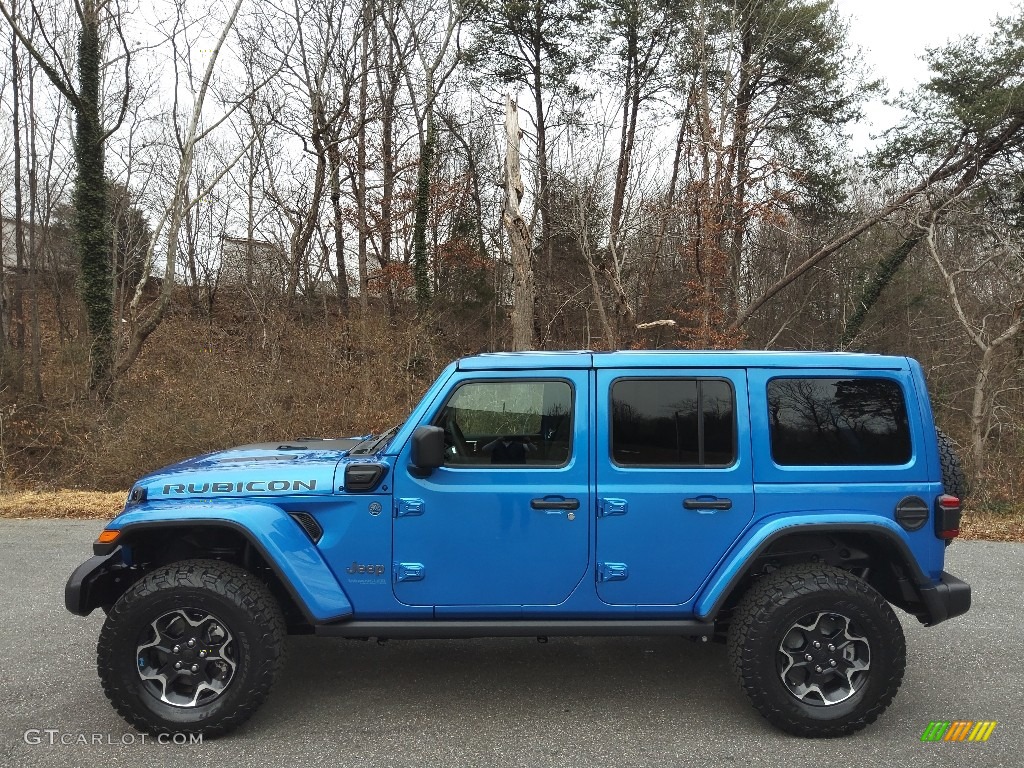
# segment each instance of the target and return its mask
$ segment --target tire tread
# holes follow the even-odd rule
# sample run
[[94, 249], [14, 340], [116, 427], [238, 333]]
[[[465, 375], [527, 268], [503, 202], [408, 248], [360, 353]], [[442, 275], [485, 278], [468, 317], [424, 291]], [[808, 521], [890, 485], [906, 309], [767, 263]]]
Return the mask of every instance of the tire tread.
[[[185, 560], [158, 568], [135, 583], [113, 606], [101, 631], [97, 646], [98, 670], [104, 692], [117, 712], [136, 729], [155, 735], [165, 733], [182, 733], [216, 737], [235, 729], [251, 717], [268, 696], [279, 671], [284, 663], [286, 626], [280, 607], [266, 585], [251, 573], [236, 565], [216, 560]], [[209, 725], [201, 721], [172, 728], [161, 727], [131, 704], [133, 694], [121, 685], [106, 656], [127, 616], [138, 602], [161, 592], [182, 588], [191, 589], [200, 588], [226, 597], [248, 613], [254, 624], [264, 631], [250, 638], [252, 645], [265, 649], [260, 666], [249, 671], [255, 684], [249, 696], [242, 699], [232, 713]]]
[[[801, 564], [785, 567], [757, 580], [742, 597], [734, 612], [728, 640], [728, 657], [741, 687], [756, 709], [771, 723], [792, 734], [805, 737], [838, 737], [859, 731], [876, 720], [889, 705], [899, 689], [905, 670], [905, 642], [898, 618], [882, 597], [870, 586], [849, 572], [823, 564]], [[757, 656], [755, 640], [771, 614], [800, 597], [825, 590], [866, 598], [875, 603], [885, 628], [897, 642], [896, 658], [892, 659], [894, 668], [883, 691], [874, 702], [856, 717], [835, 722], [793, 718], [767, 694], [767, 686], [777, 684], [774, 663], [767, 664]]]

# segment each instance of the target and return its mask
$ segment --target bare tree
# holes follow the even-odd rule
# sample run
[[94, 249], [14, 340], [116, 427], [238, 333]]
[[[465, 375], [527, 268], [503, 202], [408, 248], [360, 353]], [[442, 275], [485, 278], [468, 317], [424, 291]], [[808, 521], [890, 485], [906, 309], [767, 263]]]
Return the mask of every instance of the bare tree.
[[998, 426], [997, 403], [1002, 388], [995, 378], [1001, 360], [1024, 329], [1024, 243], [1016, 233], [984, 220], [978, 223], [966, 221], [962, 211], [956, 226], [975, 229], [976, 243], [966, 242], [968, 238], [942, 231], [939, 224], [940, 210], [933, 211], [921, 225], [928, 253], [939, 272], [953, 310], [969, 341], [980, 354], [974, 381], [970, 413], [971, 454], [975, 473], [982, 476], [986, 470], [987, 445], [993, 431]]
[[[200, 125], [219, 55], [238, 15], [243, 0], [236, 0], [211, 50], [201, 78], [196, 83], [188, 83], [194, 88], [191, 108], [182, 127], [177, 112], [173, 115], [175, 145], [177, 149], [176, 170], [171, 196], [162, 212], [146, 255], [141, 277], [130, 304], [131, 335], [127, 347], [114, 364], [113, 379], [122, 376], [138, 358], [146, 341], [162, 322], [173, 293], [181, 232], [184, 219], [190, 209], [199, 204], [248, 150], [245, 146], [232, 158], [225, 162], [220, 172], [190, 200], [188, 190], [197, 148], [242, 104], [241, 99], [222, 116], [206, 127]], [[164, 250], [161, 290], [157, 299], [145, 308], [141, 308], [145, 285], [152, 271], [157, 245], [162, 241]], [[176, 81], [180, 76], [178, 56], [174, 56]], [[184, 19], [179, 6], [179, 23]]]
[[[60, 93], [68, 99], [76, 113], [75, 150], [78, 175], [75, 190], [75, 228], [81, 266], [80, 285], [91, 337], [91, 385], [102, 390], [110, 380], [113, 357], [112, 310], [109, 259], [111, 244], [107, 215], [105, 164], [106, 141], [118, 130], [126, 114], [130, 89], [129, 76], [132, 57], [121, 26], [121, 10], [116, 0], [81, 0], [74, 4], [78, 23], [77, 78], [68, 71], [54, 41], [56, 32], [39, 29], [36, 41], [24, 28], [12, 3], [0, 0], [0, 10], [18, 39]], [[104, 66], [103, 55], [111, 46], [105, 44], [105, 28], [112, 28], [123, 52], [124, 81], [118, 114], [108, 129], [104, 116], [101, 88]], [[34, 2], [30, 5], [33, 19], [42, 15]]]
[[517, 106], [510, 96], [506, 98], [505, 122], [506, 142], [505, 175], [505, 206], [503, 216], [504, 225], [509, 239], [513, 276], [513, 302], [511, 318], [512, 330], [512, 349], [517, 351], [534, 349], [534, 291], [532, 262], [530, 250], [531, 234], [519, 207], [524, 191], [520, 170], [520, 158], [519, 151], [521, 139]]

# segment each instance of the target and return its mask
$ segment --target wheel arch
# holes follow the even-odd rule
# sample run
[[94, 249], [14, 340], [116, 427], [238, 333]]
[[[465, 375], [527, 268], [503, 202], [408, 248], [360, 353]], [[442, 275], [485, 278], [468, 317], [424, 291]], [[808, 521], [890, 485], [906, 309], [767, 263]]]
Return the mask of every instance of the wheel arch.
[[698, 600], [696, 612], [699, 618], [714, 620], [727, 614], [757, 577], [781, 566], [809, 562], [821, 562], [848, 570], [863, 579], [888, 601], [924, 621], [928, 612], [922, 590], [933, 583], [921, 568], [906, 541], [896, 532], [876, 523], [811, 523], [785, 526], [766, 533], [743, 547], [720, 567]]
[[140, 577], [154, 568], [185, 559], [208, 558], [234, 563], [253, 573], [265, 581], [284, 611], [290, 632], [309, 632], [316, 625], [348, 617], [354, 612], [349, 599], [316, 548], [299, 526], [289, 519], [274, 527], [274, 536], [259, 536], [249, 527], [237, 520], [200, 518], [194, 519], [183, 518], [174, 520], [136, 521], [121, 525], [116, 541], [105, 549], [98, 543], [94, 548], [97, 556], [104, 556], [120, 549], [120, 557], [111, 558], [115, 567], [107, 566], [106, 574], [97, 574], [100, 584], [80, 607], [87, 613], [96, 607], [108, 607]]

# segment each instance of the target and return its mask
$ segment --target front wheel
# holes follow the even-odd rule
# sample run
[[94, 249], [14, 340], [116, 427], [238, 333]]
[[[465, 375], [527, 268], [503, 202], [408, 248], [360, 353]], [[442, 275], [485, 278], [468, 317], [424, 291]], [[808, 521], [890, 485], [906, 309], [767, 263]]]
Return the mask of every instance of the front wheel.
[[112, 607], [101, 632], [98, 645], [98, 669], [104, 691], [120, 715], [136, 728], [152, 734], [185, 733], [215, 736], [228, 732], [249, 718], [268, 694], [282, 662], [286, 629], [281, 610], [266, 586], [253, 575], [238, 566], [214, 560], [186, 560], [154, 570], [130, 588]]
[[792, 734], [809, 737], [834, 737], [853, 733], [874, 721], [889, 706], [901, 683], [905, 667], [905, 641], [900, 623], [888, 603], [869, 585], [844, 570], [819, 564], [785, 567], [757, 581], [737, 605], [729, 635], [729, 654], [741, 685], [751, 702], [771, 723]]

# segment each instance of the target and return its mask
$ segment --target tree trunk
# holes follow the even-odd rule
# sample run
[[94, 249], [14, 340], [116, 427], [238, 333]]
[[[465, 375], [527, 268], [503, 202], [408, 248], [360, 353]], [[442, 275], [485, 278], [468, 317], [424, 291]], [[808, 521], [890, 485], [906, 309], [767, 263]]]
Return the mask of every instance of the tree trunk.
[[635, 142], [635, 133], [640, 100], [640, 80], [638, 71], [638, 31], [634, 29], [628, 33], [626, 41], [627, 49], [625, 80], [625, 88], [622, 105], [622, 120], [619, 152], [612, 203], [609, 220], [609, 240], [613, 254], [617, 250], [625, 194], [631, 167], [631, 158]]
[[507, 146], [505, 166], [505, 203], [503, 215], [503, 222], [509, 238], [513, 273], [513, 303], [511, 316], [513, 352], [534, 349], [534, 291], [529, 229], [520, 212], [519, 205], [524, 189], [521, 177], [519, 151], [521, 135], [516, 104], [507, 95], [505, 125]]
[[870, 278], [862, 287], [855, 303], [856, 309], [845, 325], [839, 344], [841, 350], [848, 349], [856, 341], [871, 310], [910, 254], [924, 236], [923, 232], [905, 239], [877, 263]]
[[429, 211], [430, 178], [432, 166], [436, 131], [431, 108], [427, 107], [425, 137], [420, 147], [420, 161], [418, 167], [413, 239], [413, 267], [417, 308], [422, 313], [429, 305], [431, 293], [426, 235]]
[[[541, 55], [543, 40], [542, 23], [544, 15], [541, 9], [543, 5], [542, 0], [536, 0], [536, 7], [534, 15], [537, 25], [531, 51], [535, 57], [532, 63], [534, 108], [537, 133], [536, 159], [538, 172], [538, 183], [537, 196], [541, 228], [540, 242], [543, 259], [545, 278], [550, 279], [552, 274], [553, 249], [550, 227], [550, 204], [549, 173], [547, 149], [546, 121], [544, 111]], [[518, 117], [515, 122], [518, 128]]]
[[344, 219], [341, 201], [341, 156], [337, 141], [333, 139], [328, 146], [328, 156], [330, 167], [331, 199], [335, 254], [337, 273], [337, 291], [339, 303], [343, 313], [347, 315], [348, 311], [350, 295], [344, 255]]
[[[389, 82], [387, 96], [384, 100], [382, 115], [382, 186], [380, 207], [381, 211], [380, 241], [381, 245], [379, 260], [382, 270], [389, 270], [393, 257], [393, 203], [396, 175], [396, 162], [394, 146], [395, 96], [396, 86]], [[386, 292], [386, 302], [390, 316], [394, 316], [395, 312], [393, 300], [394, 293], [390, 284], [386, 284], [382, 287]]]
[[254, 272], [255, 250], [253, 241], [255, 234], [255, 187], [257, 155], [256, 144], [254, 141], [249, 152], [249, 163], [247, 179], [247, 210], [245, 260], [245, 286], [252, 290], [254, 282]]
[[743, 250], [747, 223], [746, 197], [749, 169], [749, 140], [750, 114], [753, 98], [750, 67], [753, 56], [753, 40], [752, 21], [748, 16], [750, 9], [749, 4], [742, 13], [741, 47], [734, 133], [733, 139], [735, 162], [735, 183], [731, 170], [725, 181], [733, 186], [728, 197], [727, 212], [721, 234], [728, 237], [729, 283], [731, 294], [731, 304], [735, 305], [741, 294]]
[[[7, 292], [5, 280], [5, 275], [6, 265], [3, 260], [2, 252], [0, 252], [0, 370], [4, 370], [6, 365], [8, 317], [8, 307]], [[4, 243], [3, 220], [2, 215], [0, 218], [0, 243]]]
[[26, 124], [29, 146], [28, 158], [29, 200], [29, 220], [31, 224], [29, 231], [28, 266], [28, 282], [31, 312], [31, 346], [32, 382], [36, 401], [42, 403], [44, 398], [41, 369], [41, 338], [39, 292], [39, 284], [41, 241], [45, 241], [46, 235], [42, 227], [36, 228], [40, 218], [38, 214], [38, 157], [36, 149], [36, 132], [34, 90], [34, 80], [30, 62], [28, 82], [28, 108]]
[[[357, 166], [355, 175], [358, 243], [357, 256], [360, 290], [360, 309], [364, 319], [368, 312], [368, 281], [367, 246], [368, 236], [366, 222], [367, 211], [366, 202], [366, 169], [367, 163], [366, 132], [365, 128], [358, 133], [357, 144]], [[360, 78], [358, 100], [359, 106], [358, 115], [366, 115], [368, 95], [369, 66], [369, 39], [371, 20], [371, 7], [370, 0], [363, 0], [362, 28], [360, 55]]]
[[985, 471], [986, 459], [986, 438], [989, 409], [989, 383], [995, 360], [996, 347], [989, 345], [984, 350], [975, 379], [971, 413], [971, 431], [970, 435], [972, 460], [975, 476], [980, 478]]
[[[15, 273], [12, 294], [12, 346], [20, 352], [24, 352], [26, 339], [23, 294], [25, 279], [26, 263], [24, 226], [25, 220], [22, 183], [22, 164], [20, 110], [20, 69], [17, 51], [17, 39], [12, 35], [12, 110], [14, 163], [15, 243]], [[16, 388], [20, 390], [23, 385], [24, 361], [23, 357], [16, 363], [14, 380]]]
[[103, 132], [101, 121], [100, 87], [102, 60], [102, 45], [100, 25], [101, 3], [97, 0], [83, 0], [80, 11], [82, 24], [78, 48], [78, 67], [79, 83], [74, 148], [78, 171], [74, 190], [75, 228], [81, 264], [80, 287], [83, 304], [85, 308], [91, 343], [90, 387], [95, 390], [103, 388], [110, 378], [113, 359], [111, 273], [109, 259], [111, 240], [108, 217]]

